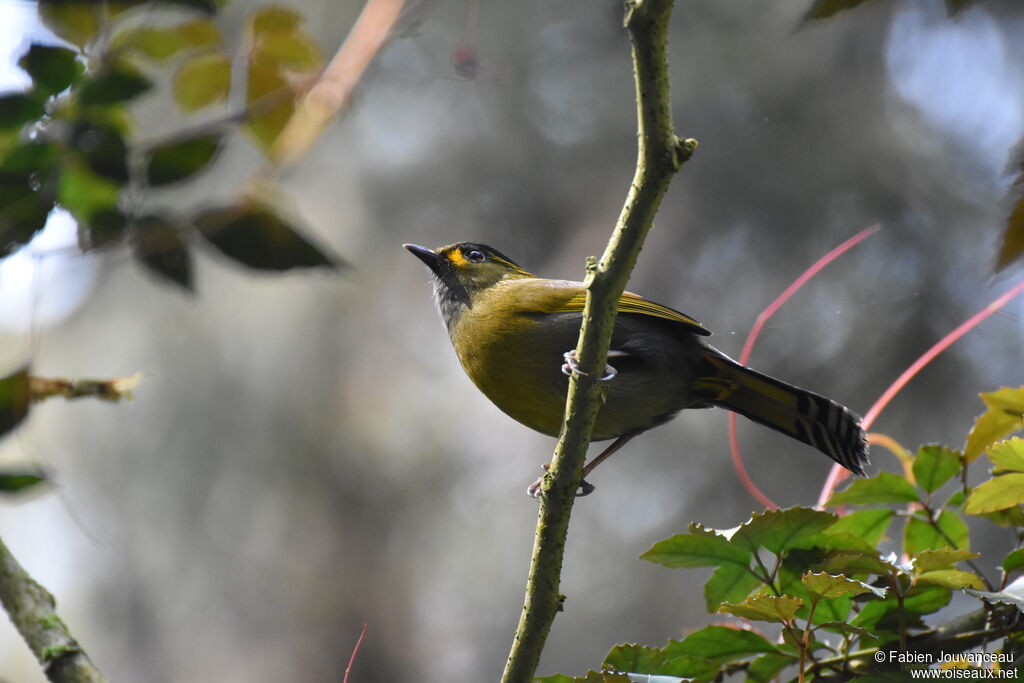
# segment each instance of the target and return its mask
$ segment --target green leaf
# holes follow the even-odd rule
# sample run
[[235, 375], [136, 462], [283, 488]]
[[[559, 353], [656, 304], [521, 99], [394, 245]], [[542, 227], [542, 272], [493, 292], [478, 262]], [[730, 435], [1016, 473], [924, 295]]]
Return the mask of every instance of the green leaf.
[[192, 261], [188, 245], [183, 235], [183, 228], [166, 217], [152, 215], [136, 219], [133, 234], [133, 250], [135, 258], [151, 272], [191, 293], [194, 293]]
[[989, 459], [997, 466], [1003, 469], [1018, 472], [1024, 472], [1024, 439], [1019, 437], [1015, 437], [1008, 440], [1000, 442], [992, 446], [988, 451]]
[[156, 61], [162, 61], [186, 49], [207, 48], [217, 48], [223, 46], [223, 39], [219, 27], [209, 19], [200, 18], [169, 26], [139, 26], [130, 28], [119, 35], [116, 39], [116, 46], [122, 49], [135, 50]]
[[761, 636], [750, 631], [720, 626], [709, 626], [689, 634], [684, 640], [671, 642], [664, 648], [665, 654], [673, 656], [686, 655], [702, 659], [722, 662], [733, 661], [753, 654], [776, 653], [778, 649]]
[[882, 560], [879, 552], [866, 553], [853, 551], [832, 551], [822, 560], [811, 568], [816, 571], [822, 571], [832, 574], [843, 574], [847, 575], [868, 574], [886, 575], [891, 572], [893, 566]]
[[978, 576], [971, 572], [955, 569], [943, 569], [925, 572], [918, 577], [918, 584], [922, 583], [939, 585], [952, 590], [969, 587], [976, 589], [984, 589], [984, 583]]
[[1019, 548], [1007, 554], [1001, 566], [1004, 572], [1008, 574], [1013, 571], [1024, 568], [1024, 548]]
[[733, 538], [734, 543], [745, 543], [749, 549], [754, 550], [763, 547], [778, 555], [788, 549], [808, 547], [817, 539], [823, 530], [833, 525], [838, 519], [836, 515], [810, 508], [795, 507], [793, 508], [768, 511], [760, 515], [755, 513], [750, 520], [739, 528]]
[[826, 530], [826, 534], [832, 534], [845, 532], [861, 539], [874, 548], [879, 544], [886, 532], [895, 513], [888, 509], [866, 509], [845, 514], [839, 518], [837, 522]]
[[965, 521], [958, 515], [948, 510], [944, 510], [939, 516], [934, 526], [927, 521], [927, 517], [923, 511], [917, 511], [908, 519], [904, 531], [904, 552], [910, 555], [916, 555], [924, 551], [951, 547], [965, 549], [969, 548], [969, 529]]
[[29, 370], [27, 366], [16, 372], [0, 379], [0, 435], [5, 434], [15, 428], [27, 415], [30, 403], [30, 385]]
[[913, 473], [918, 486], [930, 493], [934, 492], [960, 471], [961, 467], [961, 457], [960, 453], [938, 445], [927, 445], [921, 447], [916, 454], [913, 464]]
[[888, 472], [882, 471], [874, 477], [867, 479], [857, 479], [845, 490], [834, 494], [828, 502], [828, 506], [835, 506], [853, 504], [863, 505], [868, 504], [901, 503], [918, 501], [918, 495], [914, 485], [901, 476]]
[[218, 102], [226, 102], [231, 86], [231, 63], [229, 58], [221, 52], [211, 52], [198, 55], [184, 62], [175, 74], [172, 89], [175, 101], [184, 112], [193, 112]]
[[58, 148], [52, 143], [27, 142], [15, 144], [0, 161], [0, 257], [6, 256], [30, 241], [38, 231], [43, 228], [53, 207], [55, 186], [52, 176]]
[[995, 270], [998, 272], [1003, 270], [1011, 264], [1024, 256], [1024, 196], [1018, 198], [1008, 218], [997, 257]]
[[980, 485], [971, 491], [964, 506], [964, 511], [968, 514], [976, 515], [988, 513], [1014, 507], [1024, 502], [1024, 473], [1015, 472], [1010, 474], [998, 476]]
[[102, 21], [100, 14], [104, 8], [100, 3], [90, 2], [70, 2], [66, 0], [38, 0], [38, 10], [43, 23], [55, 34], [66, 41], [79, 47], [83, 47], [89, 43], [98, 35]]
[[[247, 129], [264, 150], [268, 150], [291, 118], [295, 108], [295, 93], [290, 91], [290, 86], [276, 61], [255, 53], [249, 64], [247, 87], [247, 104], [252, 109], [257, 101], [262, 101], [263, 105], [247, 119]], [[281, 100], [271, 106], [266, 104], [270, 97], [277, 97]]]
[[754, 590], [762, 585], [761, 581], [749, 571], [747, 567], [739, 564], [728, 563], [720, 566], [714, 571], [704, 587], [704, 596], [708, 612], [712, 613], [716, 611], [719, 605], [724, 602], [734, 603], [742, 601]]
[[204, 169], [218, 154], [222, 146], [222, 135], [212, 134], [190, 140], [158, 146], [150, 152], [146, 165], [146, 177], [150, 185], [157, 186], [184, 180]]
[[967, 463], [973, 462], [993, 444], [1024, 428], [1024, 386], [1017, 388], [1004, 387], [994, 392], [979, 394], [987, 407], [987, 411], [977, 418], [968, 436], [964, 451], [964, 456]]
[[24, 93], [12, 93], [0, 95], [0, 130], [12, 130], [19, 129], [28, 122], [42, 117], [44, 112], [44, 104], [40, 98]]
[[302, 72], [314, 71], [322, 66], [323, 62], [319, 48], [313, 40], [302, 32], [273, 31], [262, 35], [258, 40], [254, 49], [258, 59], [264, 59], [286, 69]]
[[[850, 621], [852, 625], [875, 632], [884, 630], [897, 632], [899, 624], [899, 606], [897, 600], [891, 597], [884, 600], [867, 602], [863, 606], [859, 614]], [[909, 591], [904, 601], [904, 610], [911, 615], [923, 615], [937, 612], [948, 604], [951, 598], [951, 590], [938, 585], [926, 584], [916, 586]]]
[[886, 591], [846, 577], [820, 573], [807, 572], [801, 577], [801, 581], [810, 594], [820, 599], [827, 599], [845, 596], [855, 596], [870, 592], [881, 598], [885, 597]]
[[867, 1], [865, 0], [815, 0], [804, 16], [804, 22], [811, 20], [828, 18], [843, 10], [854, 8]]
[[832, 621], [819, 624], [818, 628], [824, 629], [832, 632], [849, 635], [853, 635], [862, 638], [875, 638], [873, 634], [866, 630], [841, 621]]
[[79, 102], [85, 106], [105, 106], [129, 101], [137, 97], [151, 88], [152, 84], [148, 79], [126, 64], [121, 63], [112, 66], [83, 82], [78, 91]]
[[0, 494], [5, 494], [9, 495], [22, 492], [34, 487], [47, 481], [47, 477], [44, 471], [37, 469], [26, 469], [24, 470], [0, 470]]
[[542, 683], [632, 683], [632, 679], [625, 673], [617, 672], [599, 672], [591, 670], [583, 677], [571, 677], [560, 674], [534, 679]]
[[964, 592], [977, 598], [990, 602], [1014, 605], [1018, 607], [1021, 611], [1024, 611], [1024, 581], [1018, 579], [1012, 583], [1003, 590], [998, 592], [991, 592], [965, 588]]
[[281, 271], [302, 267], [334, 267], [335, 263], [309, 242], [268, 207], [252, 203], [244, 203], [238, 205], [209, 210], [198, 215], [194, 221], [202, 236], [224, 255], [253, 269]]
[[60, 177], [58, 192], [58, 202], [78, 220], [88, 223], [100, 212], [117, 208], [120, 188], [115, 182], [102, 177], [83, 165], [69, 161], [65, 164]]
[[731, 564], [741, 567], [745, 571], [751, 561], [752, 555], [748, 550], [733, 544], [725, 537], [696, 523], [690, 523], [690, 534], [679, 534], [657, 543], [639, 557], [671, 568], [685, 568]]
[[302, 15], [298, 11], [284, 5], [266, 5], [257, 9], [251, 16], [250, 23], [252, 30], [256, 35], [270, 32], [289, 32], [297, 29], [302, 21]]
[[797, 662], [796, 658], [790, 655], [779, 653], [767, 653], [753, 660], [747, 668], [747, 679], [748, 683], [769, 683], [786, 667]]
[[738, 617], [751, 620], [775, 622], [780, 623], [792, 621], [804, 603], [802, 599], [785, 595], [781, 596], [759, 595], [751, 597], [740, 603], [725, 603], [719, 606], [718, 612], [731, 614]]
[[18, 65], [31, 76], [38, 90], [49, 95], [60, 93], [69, 87], [82, 72], [83, 68], [77, 57], [76, 52], [66, 48], [36, 44], [32, 44], [27, 53], [19, 60]]
[[633, 644], [623, 644], [613, 647], [602, 664], [602, 670], [624, 672], [631, 674], [638, 674], [679, 677], [700, 677], [714, 675], [721, 666], [710, 663], [704, 659], [686, 655], [670, 655], [665, 650]]
[[963, 549], [942, 548], [934, 550], [926, 550], [915, 555], [912, 559], [915, 572], [925, 572], [940, 569], [951, 568], [957, 563], [967, 559], [980, 557], [980, 554]]

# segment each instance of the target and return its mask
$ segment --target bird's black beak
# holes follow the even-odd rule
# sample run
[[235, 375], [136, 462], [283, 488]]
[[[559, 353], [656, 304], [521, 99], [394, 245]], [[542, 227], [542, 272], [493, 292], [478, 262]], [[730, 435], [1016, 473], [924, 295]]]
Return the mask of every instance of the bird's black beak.
[[407, 243], [402, 246], [422, 261], [435, 273], [439, 273], [443, 257], [433, 250], [422, 246]]

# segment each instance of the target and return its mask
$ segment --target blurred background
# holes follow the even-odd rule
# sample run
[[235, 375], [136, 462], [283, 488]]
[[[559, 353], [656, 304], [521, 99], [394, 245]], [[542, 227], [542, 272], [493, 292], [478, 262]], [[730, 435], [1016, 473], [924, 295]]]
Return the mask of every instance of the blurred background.
[[[363, 77], [351, 106], [283, 180], [289, 201], [313, 240], [349, 261], [345, 269], [269, 276], [244, 270], [210, 249], [199, 250], [196, 297], [155, 280], [121, 252], [67, 257], [75, 223], [58, 215], [31, 246], [0, 264], [0, 369], [5, 375], [29, 359], [41, 376], [106, 377], [146, 373], [131, 404], [48, 401], [0, 445], [0, 464], [40, 463], [55, 473], [56, 489], [3, 505], [0, 534], [27, 569], [58, 597], [60, 611], [101, 670], [118, 681], [339, 681], [363, 624], [368, 628], [351, 681], [486, 681], [500, 675], [521, 606], [537, 507], [524, 493], [555, 443], [511, 421], [481, 396], [462, 373], [431, 302], [426, 270], [400, 247], [404, 241], [436, 246], [470, 238], [491, 244], [538, 274], [579, 279], [586, 256], [603, 251], [632, 175], [636, 149], [633, 81], [620, 1], [421, 2]], [[735, 357], [756, 315], [790, 282], [832, 247], [873, 223], [883, 229], [827, 269], [788, 303], [764, 330], [750, 365], [865, 412], [895, 377], [932, 344], [1017, 281], [1021, 266], [991, 276], [1008, 209], [1006, 163], [1024, 128], [1024, 8], [1011, 0], [983, 0], [950, 19], [941, 0], [882, 0], [802, 26], [809, 0], [679, 0], [671, 23], [671, 72], [677, 133], [700, 140], [699, 151], [673, 182], [629, 288], [689, 314], [716, 332], [711, 343]], [[693, 411], [635, 441], [592, 476], [598, 491], [575, 506], [565, 564], [566, 610], [557, 617], [539, 673], [583, 673], [619, 641], [659, 644], [709, 622], [700, 589], [710, 570], [671, 570], [636, 559], [647, 547], [697, 521], [717, 528], [735, 527], [761, 508], [740, 485], [729, 460], [725, 412]], [[959, 447], [982, 406], [977, 393], [1024, 384], [1024, 301], [1012, 302], [913, 379], [873, 426], [910, 448], [929, 441]], [[739, 438], [753, 480], [780, 505], [813, 505], [831, 463], [810, 449], [741, 420]], [[201, 181], [151, 197], [176, 207], [232, 197], [262, 155], [241, 134]], [[0, 1], [0, 58], [5, 88], [23, 87], [15, 62], [31, 41], [48, 40], [31, 2]], [[348, 33], [361, 3], [294, 1], [326, 56]], [[0, 622], [0, 679], [20, 682], [45, 680], [15, 630]], [[186, 124], [160, 87], [142, 98], [135, 110], [142, 133], [170, 132]], [[230, 37], [256, 3], [233, 0], [218, 19]], [[974, 550], [1008, 550], [1009, 539], [977, 535]], [[878, 448], [874, 466], [896, 470], [895, 458]]]

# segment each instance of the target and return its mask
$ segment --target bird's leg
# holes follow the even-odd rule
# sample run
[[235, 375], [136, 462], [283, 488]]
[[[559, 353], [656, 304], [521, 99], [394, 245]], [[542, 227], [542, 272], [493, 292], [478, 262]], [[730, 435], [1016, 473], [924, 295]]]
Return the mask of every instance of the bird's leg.
[[[570, 377], [573, 373], [581, 375], [587, 374], [579, 369], [576, 349], [573, 349], [563, 354], [564, 363], [561, 367], [562, 373]], [[606, 364], [605, 372], [606, 374], [597, 381], [608, 381], [614, 378], [617, 374], [617, 370], [609, 364]], [[612, 349], [608, 351], [607, 357], [609, 358], [629, 356], [627, 352]]]
[[[588, 495], [594, 491], [596, 487], [585, 480], [586, 476], [600, 464], [624, 446], [630, 440], [639, 432], [633, 432], [621, 436], [588, 463], [584, 467], [580, 484], [580, 491], [576, 497], [582, 497]], [[544, 477], [542, 476], [527, 488], [527, 494], [534, 498], [538, 498], [541, 493], [541, 487]], [[547, 472], [550, 468], [550, 464], [543, 464], [543, 469]]]

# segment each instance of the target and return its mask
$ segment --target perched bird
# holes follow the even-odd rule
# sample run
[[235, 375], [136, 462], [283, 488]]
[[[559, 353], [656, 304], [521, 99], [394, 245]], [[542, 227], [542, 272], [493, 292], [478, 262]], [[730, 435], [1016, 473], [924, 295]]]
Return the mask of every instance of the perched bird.
[[[864, 475], [868, 462], [866, 437], [857, 415], [832, 400], [742, 366], [701, 339], [711, 333], [689, 316], [626, 291], [621, 297], [608, 357], [606, 401], [595, 420], [592, 440], [616, 440], [584, 468], [584, 476], [633, 437], [668, 421], [683, 409], [722, 407], [814, 447], [855, 474]], [[403, 246], [427, 265], [433, 276], [434, 298], [461, 364], [472, 381], [498, 408], [524, 425], [547, 435], [558, 436], [562, 425], [569, 374], [575, 370], [575, 352], [586, 294], [581, 282], [540, 278], [526, 271], [501, 252], [480, 243], [462, 242], [433, 250], [409, 243]], [[540, 480], [529, 488], [532, 496], [538, 493]], [[583, 496], [594, 488], [583, 481]]]

